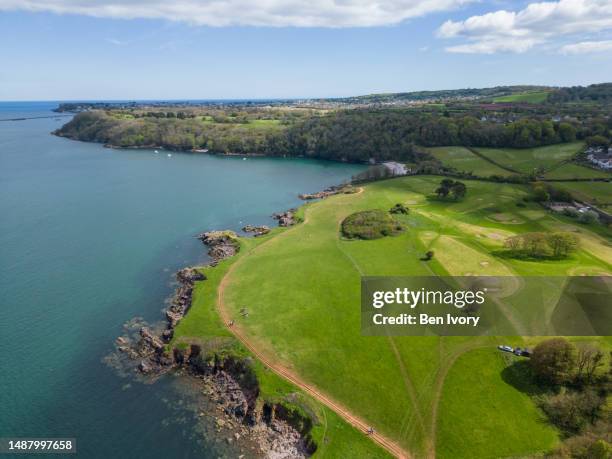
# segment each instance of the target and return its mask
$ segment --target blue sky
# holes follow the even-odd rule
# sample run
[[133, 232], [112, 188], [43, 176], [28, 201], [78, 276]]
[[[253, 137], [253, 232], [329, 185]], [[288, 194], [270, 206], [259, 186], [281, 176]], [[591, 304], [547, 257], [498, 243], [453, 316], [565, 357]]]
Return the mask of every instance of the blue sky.
[[563, 0], [547, 3], [455, 0], [391, 0], [381, 8], [365, 0], [267, 0], [262, 8], [244, 0], [219, 0], [213, 4], [208, 0], [164, 2], [149, 0], [0, 0], [0, 100], [167, 99], [326, 97], [374, 93], [519, 84], [570, 85], [612, 81], [612, 2], [608, 0]]

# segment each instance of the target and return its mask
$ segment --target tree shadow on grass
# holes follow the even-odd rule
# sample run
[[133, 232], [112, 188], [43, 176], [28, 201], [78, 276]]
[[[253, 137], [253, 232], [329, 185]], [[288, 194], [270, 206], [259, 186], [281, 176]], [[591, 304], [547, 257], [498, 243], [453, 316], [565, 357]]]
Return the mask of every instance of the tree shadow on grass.
[[525, 360], [517, 360], [503, 369], [501, 373], [501, 376], [504, 381], [518, 390], [530, 396], [534, 396], [541, 395], [547, 392], [547, 388], [538, 385], [535, 381], [531, 367], [528, 360], [524, 359]]
[[438, 196], [434, 194], [430, 194], [425, 196], [426, 200], [429, 202], [433, 203], [454, 204], [461, 203], [463, 200], [463, 198], [455, 198], [450, 196], [444, 197]]
[[491, 251], [491, 255], [495, 257], [504, 259], [509, 260], [515, 260], [535, 262], [552, 261], [562, 261], [567, 260], [572, 258], [569, 256], [560, 256], [546, 255], [534, 256], [524, 251], [511, 250], [507, 249], [500, 249]]

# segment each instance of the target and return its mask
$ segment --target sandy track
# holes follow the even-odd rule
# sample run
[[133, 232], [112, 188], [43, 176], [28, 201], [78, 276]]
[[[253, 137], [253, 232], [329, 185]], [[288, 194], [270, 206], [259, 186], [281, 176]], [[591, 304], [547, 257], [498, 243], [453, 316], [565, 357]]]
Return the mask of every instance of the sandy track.
[[[282, 365], [277, 359], [263, 354], [244, 333], [238, 324], [234, 324], [229, 330], [258, 360], [278, 375], [289, 381], [314, 398], [335, 412], [347, 422], [366, 434], [370, 426], [367, 422], [333, 399], [302, 379], [299, 375]], [[241, 259], [231, 265], [218, 287], [217, 310], [223, 322], [228, 325], [231, 318], [224, 301], [225, 290], [235, 268], [240, 264]], [[396, 457], [404, 459], [409, 459], [413, 456], [396, 443], [376, 431], [368, 437], [374, 441]], [[266, 241], [252, 250], [258, 250], [269, 242], [290, 233], [294, 227], [273, 238]], [[302, 224], [307, 224], [307, 213]], [[360, 194], [364, 191], [361, 187], [356, 194]]]
[[[277, 374], [289, 381], [326, 406], [334, 411], [352, 425], [360, 430], [365, 434], [370, 427], [368, 423], [354, 414], [346, 408], [300, 378], [297, 374], [283, 366], [277, 361], [262, 354], [241, 331], [239, 326], [235, 325], [229, 329], [240, 342], [261, 362]], [[392, 454], [399, 458], [410, 459], [411, 455], [394, 442], [379, 433], [376, 432], [368, 436]], [[219, 313], [224, 323], [228, 323], [230, 319], [224, 303], [224, 293], [228, 277], [231, 273], [232, 269], [237, 264], [233, 264], [228, 271], [219, 285], [217, 307]]]

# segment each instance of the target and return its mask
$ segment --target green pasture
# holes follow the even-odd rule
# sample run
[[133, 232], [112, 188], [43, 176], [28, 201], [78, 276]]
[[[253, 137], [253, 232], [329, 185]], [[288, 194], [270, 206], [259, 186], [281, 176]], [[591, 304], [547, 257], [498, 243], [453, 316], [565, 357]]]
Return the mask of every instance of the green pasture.
[[538, 391], [524, 376], [527, 359], [507, 354], [503, 355], [492, 347], [485, 349], [476, 349], [459, 357], [447, 376], [441, 398], [439, 423], [437, 427], [438, 457], [451, 459], [458, 457], [466, 457], [465, 448], [468, 441], [471, 457], [482, 458], [515, 457], [531, 456], [550, 450], [559, 440], [559, 435], [547, 425], [544, 417], [536, 407], [529, 395]]
[[565, 189], [571, 193], [577, 199], [593, 204], [607, 206], [612, 204], [612, 182], [560, 182], [553, 184], [557, 187]]
[[494, 98], [493, 101], [496, 102], [506, 103], [511, 102], [542, 103], [548, 98], [549, 92], [545, 91], [538, 91], [536, 92], [530, 92], [514, 94]]
[[447, 147], [435, 147], [428, 150], [432, 155], [442, 162], [443, 165], [453, 168], [460, 172], [467, 172], [480, 177], [488, 177], [493, 175], [504, 176], [510, 176], [514, 174], [491, 163], [476, 155], [466, 148], [457, 146], [449, 146]]
[[583, 142], [569, 142], [571, 143], [558, 144], [541, 147], [520, 149], [506, 148], [475, 148], [479, 153], [497, 163], [515, 170], [522, 173], [531, 173], [539, 169], [543, 169], [547, 170], [557, 165], [563, 161], [571, 158], [583, 148]]
[[612, 173], [584, 166], [574, 163], [566, 163], [556, 167], [555, 167], [545, 174], [545, 178], [548, 179], [564, 180], [579, 179], [608, 178], [612, 179]]
[[[586, 274], [612, 272], [612, 254], [606, 251], [608, 239], [585, 228], [578, 228], [578, 237], [587, 242], [569, 259], [551, 262], [520, 261], [498, 256], [506, 236], [529, 231], [546, 231], [563, 227], [574, 228], [571, 222], [547, 212], [534, 203], [516, 206], [529, 193], [525, 186], [467, 181], [468, 193], [463, 201], [437, 200], [431, 195], [441, 178], [417, 176], [380, 181], [365, 186], [363, 193], [337, 196], [306, 206], [303, 212], [305, 222], [267, 239], [241, 257], [226, 280], [225, 302], [237, 325], [262, 352], [274, 358], [371, 423], [377, 429], [420, 457], [436, 451], [443, 457], [474, 457], [474, 443], [471, 435], [457, 435], [449, 430], [449, 422], [455, 423], [457, 432], [468, 432], [477, 420], [494, 420], [495, 429], [509, 429], [512, 440], [503, 445], [504, 456], [515, 456], [547, 450], [556, 442], [556, 431], [541, 422], [541, 417], [530, 400], [499, 374], [503, 371], [493, 338], [429, 337], [365, 337], [360, 333], [360, 276], [365, 275], [457, 275], [492, 273], [506, 275], [566, 275], [586, 268]], [[397, 203], [402, 203], [411, 209], [410, 214], [395, 216], [407, 228], [401, 235], [374, 240], [343, 240], [340, 234], [340, 222], [354, 212], [375, 209], [387, 210]], [[486, 400], [474, 407], [467, 405], [478, 393], [477, 387], [463, 389], [473, 391], [464, 400], [466, 415], [460, 416], [461, 407], [446, 402], [444, 395], [447, 391], [456, 392], [454, 382], [470, 376], [477, 364], [480, 369], [475, 381], [487, 388]], [[476, 450], [485, 457], [497, 455], [501, 433], [483, 425]], [[528, 312], [518, 311], [509, 320], [529, 319]], [[437, 254], [428, 262], [420, 259], [429, 248]], [[248, 307], [249, 316], [242, 319], [238, 310]], [[455, 367], [455, 361], [477, 362]], [[507, 416], [499, 407], [513, 407]]]
[[[346, 422], [333, 411], [306, 395], [290, 383], [279, 377], [256, 360], [252, 360], [259, 383], [261, 399], [271, 401], [287, 399], [301, 407], [310, 414], [314, 414], [315, 424], [311, 433], [319, 447], [313, 457], [330, 458], [345, 458], [357, 453], [356, 457], [388, 459], [392, 456], [369, 439], [365, 435]], [[193, 297], [193, 302], [188, 314], [176, 327], [172, 345], [179, 346], [183, 343], [199, 343], [205, 351], [227, 349], [232, 349], [236, 354], [248, 356], [249, 352], [237, 341], [222, 322], [217, 312], [216, 306], [219, 283], [226, 274], [230, 266], [255, 247], [272, 236], [257, 238], [245, 238], [241, 240], [241, 252], [233, 258], [223, 261], [215, 267], [205, 267], [200, 269], [208, 278], [204, 281], [197, 282]]]

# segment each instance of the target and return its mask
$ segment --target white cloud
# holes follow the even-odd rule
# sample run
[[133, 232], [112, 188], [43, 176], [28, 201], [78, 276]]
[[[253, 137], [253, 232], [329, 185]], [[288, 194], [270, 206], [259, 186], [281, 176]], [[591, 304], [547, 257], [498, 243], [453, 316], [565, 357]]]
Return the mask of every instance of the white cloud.
[[513, 52], [518, 53], [525, 52], [540, 44], [548, 42], [559, 36], [569, 36], [577, 34], [592, 34], [612, 29], [612, 0], [560, 0], [556, 2], [532, 3], [518, 12], [501, 10], [477, 16], [473, 16], [463, 21], [446, 21], [437, 31], [438, 37], [447, 39], [456, 38], [463, 39], [464, 43], [447, 47], [448, 52], [477, 53]]
[[612, 51], [612, 40], [607, 40], [605, 41], [586, 41], [573, 44], [566, 45], [561, 48], [561, 53], [566, 54], [579, 54], [592, 53]]
[[497, 52], [507, 52], [522, 53], [528, 50], [534, 46], [534, 41], [529, 39], [519, 39], [505, 40], [491, 39], [486, 41], [479, 41], [460, 45], [445, 47], [447, 52], [455, 53], [478, 54], [493, 54]]
[[164, 19], [184, 22], [195, 25], [220, 26], [242, 25], [247, 26], [300, 27], [363, 27], [393, 25], [408, 19], [425, 15], [430, 13], [450, 10], [476, 0], [392, 0], [382, 1], [360, 0], [108, 0], [0, 0], [0, 10], [24, 10], [34, 12], [51, 12], [61, 14], [77, 14], [100, 17], [131, 19], [135, 18]]
[[126, 43], [122, 41], [114, 38], [106, 38], [105, 40], [109, 43], [113, 44], [114, 45], [120, 46], [125, 44]]

